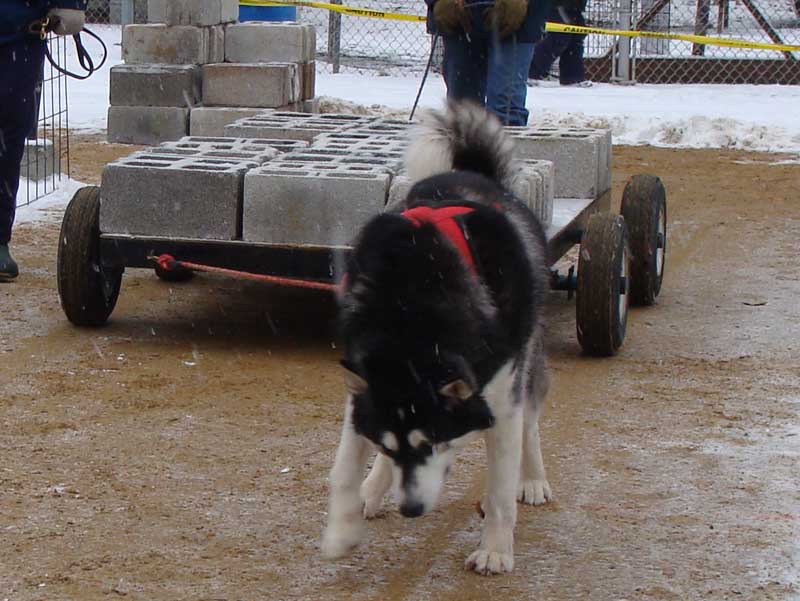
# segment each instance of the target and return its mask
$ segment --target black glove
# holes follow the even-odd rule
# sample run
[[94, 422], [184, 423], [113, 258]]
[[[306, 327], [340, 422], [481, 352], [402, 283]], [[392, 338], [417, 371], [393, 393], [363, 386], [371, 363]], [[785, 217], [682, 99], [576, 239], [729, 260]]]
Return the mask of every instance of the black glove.
[[500, 38], [504, 38], [515, 32], [522, 26], [527, 14], [528, 4], [528, 0], [495, 0], [494, 5], [487, 9], [484, 13], [484, 24], [488, 31], [497, 31]]
[[437, 0], [433, 7], [434, 21], [439, 32], [445, 34], [468, 33], [471, 29], [470, 17], [469, 12], [464, 5], [464, 0]]

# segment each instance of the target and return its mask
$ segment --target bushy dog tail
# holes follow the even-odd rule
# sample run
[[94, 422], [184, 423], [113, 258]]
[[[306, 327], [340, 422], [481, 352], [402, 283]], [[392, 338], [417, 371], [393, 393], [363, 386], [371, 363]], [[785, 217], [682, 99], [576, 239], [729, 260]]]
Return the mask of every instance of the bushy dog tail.
[[511, 176], [514, 156], [514, 144], [498, 119], [477, 104], [466, 101], [450, 101], [445, 111], [429, 111], [418, 126], [412, 129], [412, 138], [405, 157], [405, 167], [408, 177], [415, 183], [430, 176], [455, 170], [475, 172], [481, 174], [507, 188]]

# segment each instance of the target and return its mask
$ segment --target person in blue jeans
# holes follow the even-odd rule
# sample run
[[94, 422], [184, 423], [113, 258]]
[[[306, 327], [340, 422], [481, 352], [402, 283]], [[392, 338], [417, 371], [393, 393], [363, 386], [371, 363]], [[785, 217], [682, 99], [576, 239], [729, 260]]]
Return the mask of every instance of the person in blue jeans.
[[47, 29], [59, 35], [69, 35], [80, 32], [83, 27], [87, 0], [0, 0], [0, 281], [14, 280], [18, 275], [18, 267], [11, 255], [8, 247], [15, 215], [16, 199], [20, 178], [20, 164], [25, 146], [25, 140], [35, 127], [38, 110], [36, 87], [42, 77], [46, 43], [39, 34], [44, 23]]
[[532, 58], [534, 45], [541, 37], [550, 0], [426, 0], [428, 7], [427, 23], [428, 32], [440, 36], [444, 45], [443, 58], [443, 73], [448, 98], [472, 100], [496, 115], [504, 125], [521, 126], [527, 124], [529, 113], [526, 106], [528, 69]]
[[[542, 80], [547, 78], [555, 60], [559, 60], [559, 81], [561, 85], [587, 87], [591, 86], [591, 82], [585, 80], [584, 63], [584, 43], [585, 35], [552, 32], [548, 32], [535, 46], [532, 61], [530, 65], [529, 76], [531, 80]], [[548, 21], [572, 25], [585, 26], [586, 22], [583, 14], [587, 0], [556, 0], [548, 15]]]

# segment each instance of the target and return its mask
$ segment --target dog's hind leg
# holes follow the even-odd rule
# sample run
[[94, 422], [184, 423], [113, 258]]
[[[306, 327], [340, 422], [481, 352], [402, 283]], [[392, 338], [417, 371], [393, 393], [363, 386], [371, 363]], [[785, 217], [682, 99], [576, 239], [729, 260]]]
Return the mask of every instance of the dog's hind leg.
[[534, 341], [533, 345], [533, 351], [530, 357], [530, 378], [528, 384], [529, 397], [525, 403], [524, 414], [523, 445], [521, 470], [517, 494], [517, 500], [524, 503], [535, 505], [540, 505], [553, 498], [550, 486], [547, 480], [540, 444], [539, 419], [541, 410], [549, 385], [545, 359], [540, 342]]
[[376, 457], [374, 464], [368, 476], [364, 481], [361, 486], [360, 496], [364, 504], [363, 511], [364, 518], [369, 519], [375, 517], [380, 510], [383, 502], [383, 498], [391, 486], [393, 478], [392, 467], [392, 460], [384, 454], [379, 452]]
[[352, 399], [348, 398], [346, 405], [345, 416], [340, 442], [330, 476], [330, 489], [328, 521], [323, 537], [321, 546], [324, 557], [335, 558], [343, 556], [358, 544], [363, 536], [364, 526], [362, 511], [362, 502], [359, 494], [359, 490], [369, 453], [369, 443], [355, 431], [352, 421]]
[[521, 403], [516, 402], [511, 391], [513, 375], [506, 375], [495, 379], [505, 379], [505, 382], [498, 382], [495, 390], [494, 382], [487, 387], [486, 396], [491, 406], [503, 410], [494, 426], [486, 432], [487, 462], [488, 466], [487, 489], [482, 505], [484, 517], [479, 548], [469, 556], [465, 563], [466, 568], [484, 574], [510, 572], [514, 566], [513, 548], [514, 530], [517, 514], [515, 497], [520, 467], [523, 423]]

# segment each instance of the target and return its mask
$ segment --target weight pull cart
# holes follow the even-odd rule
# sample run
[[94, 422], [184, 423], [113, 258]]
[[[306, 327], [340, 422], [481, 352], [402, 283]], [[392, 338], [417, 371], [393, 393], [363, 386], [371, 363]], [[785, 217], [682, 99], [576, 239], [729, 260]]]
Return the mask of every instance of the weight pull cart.
[[[66, 208], [59, 239], [57, 269], [58, 288], [62, 307], [68, 319], [77, 326], [99, 326], [106, 323], [116, 304], [125, 268], [155, 268], [157, 277], [169, 281], [189, 280], [194, 270], [219, 271], [234, 275], [327, 289], [335, 288], [333, 265], [338, 264], [350, 248], [341, 246], [274, 245], [241, 241], [223, 241], [153, 237], [101, 233], [99, 227], [100, 187], [88, 186], [78, 190]], [[576, 316], [578, 340], [587, 354], [601, 356], [615, 355], [624, 340], [629, 305], [651, 305], [659, 294], [664, 270], [666, 246], [666, 192], [658, 176], [642, 174], [632, 177], [625, 186], [619, 215], [610, 213], [610, 191], [595, 199], [554, 199], [553, 222], [547, 231], [549, 257], [552, 265], [576, 245], [581, 245], [576, 270], [574, 265], [564, 274], [552, 269], [551, 288], [576, 295]]]

